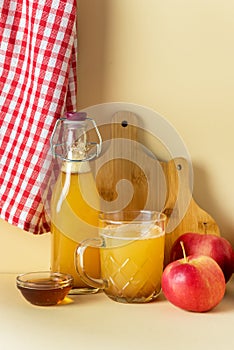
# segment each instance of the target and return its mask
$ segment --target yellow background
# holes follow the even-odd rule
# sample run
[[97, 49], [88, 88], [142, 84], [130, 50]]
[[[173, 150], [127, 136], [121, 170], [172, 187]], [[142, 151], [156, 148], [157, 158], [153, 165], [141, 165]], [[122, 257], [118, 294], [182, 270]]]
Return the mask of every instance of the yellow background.
[[[233, 155], [234, 145], [233, 131], [234, 125], [234, 0], [78, 0], [79, 91], [78, 104], [79, 109], [103, 102], [131, 102], [152, 108], [172, 124], [185, 142], [192, 159], [194, 170], [194, 197], [198, 204], [215, 218], [221, 230], [221, 234], [230, 240], [234, 245], [234, 159]], [[49, 234], [36, 237], [0, 221], [0, 270], [6, 272], [45, 268], [49, 267], [50, 243]]]

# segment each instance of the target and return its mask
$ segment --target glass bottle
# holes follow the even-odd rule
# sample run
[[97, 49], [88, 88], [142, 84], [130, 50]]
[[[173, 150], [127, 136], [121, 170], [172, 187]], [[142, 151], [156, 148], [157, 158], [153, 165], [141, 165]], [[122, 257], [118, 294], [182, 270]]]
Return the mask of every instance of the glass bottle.
[[[94, 293], [98, 291], [88, 286], [80, 279], [75, 267], [74, 260], [74, 256], [75, 250], [81, 241], [87, 238], [93, 237], [98, 235], [98, 217], [100, 206], [99, 201], [99, 197], [91, 168], [91, 160], [98, 156], [101, 150], [102, 139], [95, 123], [92, 119], [88, 118], [86, 113], [76, 112], [66, 113], [65, 118], [59, 119], [56, 124], [51, 139], [51, 147], [57, 175], [57, 179], [52, 191], [51, 204], [51, 235], [52, 239], [51, 266], [52, 271], [68, 273], [74, 277], [74, 286], [73, 291], [80, 294], [89, 293]], [[100, 264], [99, 259], [98, 250], [90, 248], [87, 252], [86, 258], [89, 274], [95, 277], [99, 277]], [[99, 142], [88, 142], [88, 126], [92, 126], [91, 132], [95, 132]]]

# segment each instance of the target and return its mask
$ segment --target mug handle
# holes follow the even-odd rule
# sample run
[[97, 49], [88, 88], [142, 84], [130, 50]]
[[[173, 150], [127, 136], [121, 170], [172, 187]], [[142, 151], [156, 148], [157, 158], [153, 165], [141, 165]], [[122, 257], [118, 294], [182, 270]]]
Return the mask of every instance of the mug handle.
[[103, 246], [103, 242], [102, 238], [98, 238], [87, 239], [81, 242], [79, 246], [78, 245], [75, 251], [75, 267], [77, 272], [83, 281], [84, 282], [88, 285], [92, 287], [100, 289], [104, 289], [106, 288], [106, 284], [104, 280], [102, 279], [97, 279], [90, 276], [86, 273], [85, 265], [84, 260], [84, 256], [85, 252], [88, 247], [94, 247], [99, 248]]

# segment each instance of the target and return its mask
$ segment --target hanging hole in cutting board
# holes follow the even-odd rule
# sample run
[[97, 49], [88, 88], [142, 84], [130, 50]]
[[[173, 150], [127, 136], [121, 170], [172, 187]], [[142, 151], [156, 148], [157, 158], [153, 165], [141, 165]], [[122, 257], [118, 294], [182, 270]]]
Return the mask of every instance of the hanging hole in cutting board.
[[123, 128], [124, 127], [127, 127], [128, 126], [128, 122], [125, 120], [123, 120], [121, 124]]

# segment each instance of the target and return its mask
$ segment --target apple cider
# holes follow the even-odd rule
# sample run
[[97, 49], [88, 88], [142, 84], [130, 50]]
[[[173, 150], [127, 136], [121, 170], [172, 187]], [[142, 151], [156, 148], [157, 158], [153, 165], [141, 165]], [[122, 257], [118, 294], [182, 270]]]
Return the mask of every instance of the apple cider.
[[[57, 178], [56, 183], [52, 190], [52, 195], [50, 203], [51, 213], [51, 231], [52, 239], [51, 268], [53, 272], [58, 272], [67, 273], [73, 276], [74, 280], [74, 288], [77, 289], [77, 293], [93, 293], [95, 290], [84, 284], [77, 273], [74, 261], [74, 254], [81, 241], [98, 236], [99, 196], [91, 169], [90, 162], [98, 156], [101, 150], [102, 141], [100, 133], [94, 120], [88, 117], [85, 112], [67, 112], [64, 117], [57, 120], [50, 140], [52, 154], [55, 160], [53, 173]], [[88, 271], [91, 275], [98, 277], [100, 268], [99, 256], [95, 249], [89, 248], [85, 257]], [[90, 137], [96, 136], [88, 130], [94, 131], [99, 142], [90, 140]]]
[[[108, 236], [108, 227], [105, 227], [101, 235], [104, 240], [106, 247], [100, 251], [101, 259], [102, 279], [108, 281], [105, 293], [112, 299], [121, 301], [122, 300], [143, 302], [154, 299], [161, 292], [161, 280], [163, 269], [164, 250], [165, 238], [164, 232], [159, 227], [155, 227], [148, 232], [146, 237], [136, 239], [136, 233], [138, 229], [137, 225], [132, 225], [133, 232], [124, 232], [124, 237], [113, 238]], [[107, 235], [104, 234], [107, 230]], [[137, 228], [134, 230], [134, 226]], [[131, 240], [131, 234], [133, 237]]]
[[[68, 273], [74, 277], [74, 288], [80, 289], [84, 292], [91, 289], [80, 279], [75, 267], [74, 260], [74, 254], [75, 250], [81, 241], [87, 238], [97, 236], [98, 231], [99, 198], [94, 179], [89, 166], [89, 162], [71, 163], [63, 163], [62, 169], [54, 189], [51, 204], [51, 220], [52, 250], [51, 265], [52, 271]], [[93, 248], [88, 248], [85, 258], [88, 273], [92, 276], [99, 277], [100, 273], [99, 253]]]

